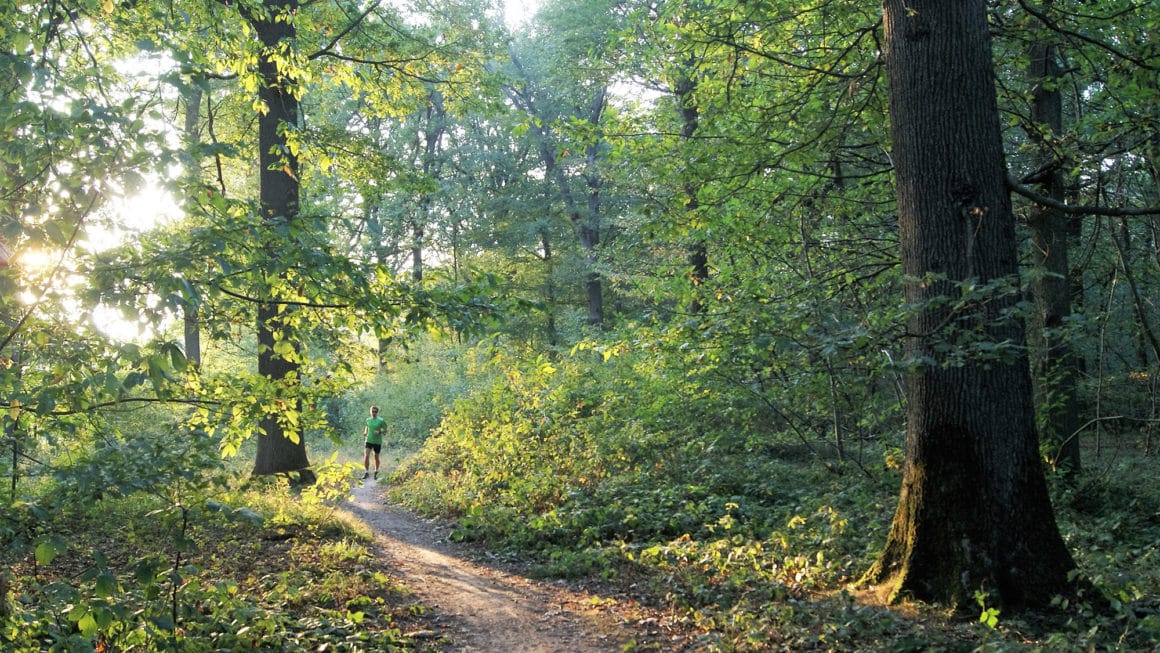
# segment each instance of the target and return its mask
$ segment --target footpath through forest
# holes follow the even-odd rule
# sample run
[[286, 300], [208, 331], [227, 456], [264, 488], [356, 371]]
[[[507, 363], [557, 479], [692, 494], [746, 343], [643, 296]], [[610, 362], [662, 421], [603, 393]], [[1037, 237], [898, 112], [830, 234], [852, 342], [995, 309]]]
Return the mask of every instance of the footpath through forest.
[[376, 553], [394, 576], [415, 592], [420, 604], [425, 607], [432, 628], [429, 637], [440, 651], [495, 653], [599, 653], [629, 650], [683, 651], [692, 643], [674, 627], [669, 615], [642, 606], [629, 597], [589, 582], [535, 581], [520, 574], [518, 565], [503, 564], [467, 546], [448, 541], [449, 528], [437, 522], [422, 520], [386, 503], [384, 489], [370, 482], [354, 489], [346, 510], [373, 529]]

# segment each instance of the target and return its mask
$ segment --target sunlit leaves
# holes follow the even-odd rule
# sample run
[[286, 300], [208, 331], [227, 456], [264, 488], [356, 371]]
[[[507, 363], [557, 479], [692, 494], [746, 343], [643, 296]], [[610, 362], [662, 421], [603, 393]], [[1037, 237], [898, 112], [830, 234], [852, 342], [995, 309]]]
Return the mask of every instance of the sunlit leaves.
[[67, 543], [62, 537], [56, 536], [50, 536], [42, 539], [35, 547], [35, 558], [38, 564], [43, 565], [50, 565], [56, 557], [67, 549]]
[[[116, 62], [128, 47], [120, 31], [89, 31], [85, 22], [102, 10], [91, 3], [28, 6], [7, 15], [2, 37], [18, 48], [0, 59], [6, 72], [0, 105], [0, 147], [0, 185], [7, 190], [0, 197], [0, 240], [13, 255], [12, 266], [6, 269], [0, 315], [8, 326], [3, 332], [3, 354], [13, 364], [0, 375], [0, 388], [13, 434], [20, 435], [48, 427], [54, 432], [75, 435], [87, 427], [79, 415], [132, 395], [141, 382], [134, 368], [142, 361], [131, 351], [121, 352], [96, 336], [75, 299], [77, 247], [98, 222], [108, 218], [100, 213], [110, 199], [139, 190], [145, 169], [152, 165], [163, 167], [171, 161], [149, 93], [141, 93], [130, 68]], [[173, 360], [166, 359], [164, 366], [153, 365], [153, 377], [160, 383]]]

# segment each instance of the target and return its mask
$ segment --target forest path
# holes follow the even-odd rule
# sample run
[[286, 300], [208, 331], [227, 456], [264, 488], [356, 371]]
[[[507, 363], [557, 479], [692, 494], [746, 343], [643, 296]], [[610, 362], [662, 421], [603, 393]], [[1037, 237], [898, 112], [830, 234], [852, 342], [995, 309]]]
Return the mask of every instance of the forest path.
[[600, 653], [626, 650], [680, 650], [682, 637], [665, 636], [661, 647], [663, 617], [622, 598], [601, 597], [584, 588], [531, 580], [495, 565], [469, 560], [469, 547], [448, 541], [448, 528], [418, 518], [386, 503], [384, 489], [370, 481], [354, 488], [345, 510], [372, 527], [378, 552], [400, 580], [413, 591], [447, 642], [442, 651], [494, 653]]

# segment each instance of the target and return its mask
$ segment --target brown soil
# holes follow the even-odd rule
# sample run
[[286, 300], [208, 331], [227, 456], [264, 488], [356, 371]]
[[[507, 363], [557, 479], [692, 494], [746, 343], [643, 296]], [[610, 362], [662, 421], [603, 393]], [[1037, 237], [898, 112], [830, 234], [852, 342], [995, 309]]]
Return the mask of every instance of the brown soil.
[[680, 630], [670, 615], [644, 607], [620, 591], [589, 582], [541, 582], [520, 575], [519, 566], [488, 559], [484, 553], [448, 540], [449, 528], [439, 522], [423, 520], [386, 503], [383, 488], [369, 482], [354, 489], [346, 510], [372, 528], [380, 557], [402, 583], [413, 590], [420, 603], [427, 608], [431, 633], [411, 633], [411, 637], [445, 642], [437, 647], [442, 651], [499, 653], [599, 653], [632, 650], [674, 651], [691, 650], [689, 633]]

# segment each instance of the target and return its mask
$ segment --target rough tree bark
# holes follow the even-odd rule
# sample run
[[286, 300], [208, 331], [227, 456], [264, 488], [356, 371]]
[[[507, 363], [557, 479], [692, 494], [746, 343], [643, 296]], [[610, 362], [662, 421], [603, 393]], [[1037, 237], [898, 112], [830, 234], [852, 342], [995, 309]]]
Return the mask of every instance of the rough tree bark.
[[[971, 303], [965, 311], [939, 299], [958, 297], [961, 282], [975, 278], [980, 284], [1017, 276], [1016, 241], [993, 80], [993, 64], [984, 0], [930, 0], [916, 5], [900, 0], [884, 0], [885, 59], [890, 91], [890, 114], [906, 301], [916, 308], [906, 327], [910, 359], [928, 361], [908, 375], [906, 453], [900, 500], [884, 550], [863, 581], [887, 587], [891, 601], [904, 596], [962, 607], [974, 604], [976, 590], [987, 592], [989, 603], [1009, 609], [1047, 605], [1055, 595], [1072, 590], [1068, 575], [1075, 565], [1056, 527], [1039, 455], [1022, 321], [1002, 316], [1016, 299], [1013, 292]], [[962, 365], [952, 365], [935, 345], [943, 328], [952, 323], [984, 335], [990, 341], [1014, 344], [1011, 356], [987, 361], [970, 358]]]
[[[1037, 375], [1046, 391], [1051, 392], [1051, 403], [1044, 436], [1056, 446], [1055, 464], [1072, 473], [1081, 471], [1081, 458], [1078, 431], [1080, 424], [1077, 384], [1078, 359], [1059, 333], [1071, 313], [1071, 277], [1069, 261], [1070, 218], [1057, 208], [1034, 205], [1027, 220], [1032, 244], [1032, 258], [1038, 272], [1031, 283], [1036, 306], [1035, 319], [1040, 347]], [[1061, 72], [1055, 45], [1044, 41], [1035, 41], [1030, 48], [1029, 80], [1034, 86], [1031, 105], [1032, 130], [1031, 137], [1037, 148], [1039, 169], [1035, 176], [1040, 192], [1060, 202], [1064, 200], [1063, 162], [1056, 160], [1048, 140], [1062, 131], [1062, 99], [1057, 85]], [[1042, 3], [1050, 6], [1051, 0]]]
[[[293, 15], [298, 9], [298, 0], [267, 0], [263, 15], [251, 18], [251, 22], [264, 46], [259, 62], [259, 74], [262, 81], [258, 96], [268, 111], [259, 116], [260, 182], [260, 203], [263, 221], [272, 241], [274, 232], [298, 218], [299, 210], [298, 159], [287, 146], [287, 132], [297, 127], [299, 106], [295, 91], [296, 82], [280, 71], [277, 61], [280, 44], [292, 42], [296, 36]], [[296, 361], [299, 345], [286, 319], [291, 309], [272, 296], [258, 305], [257, 311], [258, 373], [276, 384], [296, 383], [300, 364]], [[303, 482], [311, 482], [314, 477], [309, 467], [304, 440], [301, 433], [287, 429], [276, 413], [268, 412], [261, 421], [253, 474], [258, 475], [297, 472]], [[289, 359], [274, 350], [279, 338], [292, 345], [294, 353]], [[280, 257], [274, 247], [268, 246], [268, 261], [278, 261]], [[295, 402], [283, 410], [301, 411], [301, 406]], [[274, 278], [283, 274], [274, 271]]]

